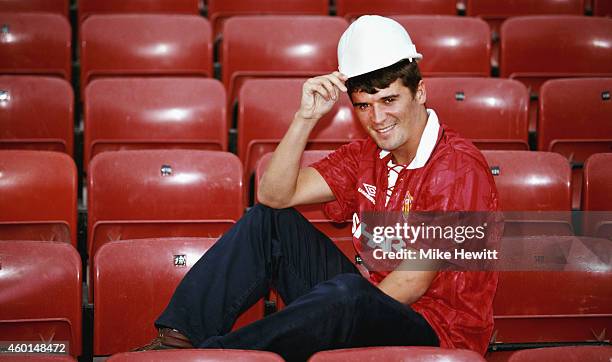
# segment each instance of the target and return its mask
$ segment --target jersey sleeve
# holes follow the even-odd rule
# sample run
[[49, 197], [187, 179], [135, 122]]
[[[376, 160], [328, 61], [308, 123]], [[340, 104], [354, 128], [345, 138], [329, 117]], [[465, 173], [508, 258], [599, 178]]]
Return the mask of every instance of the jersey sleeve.
[[320, 173], [334, 194], [335, 200], [325, 204], [325, 212], [330, 219], [338, 222], [342, 222], [351, 219], [353, 212], [357, 209], [356, 200], [356, 188], [357, 176], [359, 168], [359, 161], [364, 142], [360, 140], [342, 146], [330, 154], [325, 158], [309, 165]]

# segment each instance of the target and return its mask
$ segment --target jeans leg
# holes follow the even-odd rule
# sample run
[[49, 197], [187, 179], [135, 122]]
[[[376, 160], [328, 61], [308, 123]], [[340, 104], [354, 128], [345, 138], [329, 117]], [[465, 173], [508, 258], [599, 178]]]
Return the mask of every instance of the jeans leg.
[[287, 303], [308, 292], [316, 284], [339, 273], [357, 272], [354, 266], [333, 244], [329, 239], [310, 224], [303, 216], [293, 209], [276, 210], [262, 205], [256, 205], [216, 242], [214, 246], [191, 268], [179, 285], [165, 310], [155, 322], [156, 326], [175, 328], [188, 337], [195, 346], [212, 336], [224, 335], [229, 332], [237, 316], [267, 294], [272, 284], [277, 284], [279, 292]]
[[200, 344], [200, 348], [223, 348], [268, 350], [279, 354], [288, 361], [304, 361], [317, 351], [340, 348], [375, 346], [418, 345], [438, 346], [439, 342], [435, 332], [421, 315], [385, 294], [360, 275], [350, 273], [338, 275], [330, 280], [320, 283], [310, 292], [298, 298], [284, 309], [257, 322], [223, 336], [213, 337]]

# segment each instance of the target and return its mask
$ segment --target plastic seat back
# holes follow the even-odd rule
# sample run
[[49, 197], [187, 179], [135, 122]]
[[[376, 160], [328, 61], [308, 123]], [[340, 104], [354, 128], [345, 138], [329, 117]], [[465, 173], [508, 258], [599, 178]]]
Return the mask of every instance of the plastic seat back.
[[73, 116], [74, 108], [74, 97], [70, 84], [64, 80], [50, 77], [16, 76], [0, 76], [0, 149], [27, 149], [61, 151], [73, 155], [74, 121]]
[[121, 150], [142, 149], [179, 149], [227, 150], [227, 133], [225, 106], [225, 90], [219, 80], [198, 78], [109, 78], [95, 80], [86, 88], [85, 105], [85, 136], [84, 165], [86, 169], [90, 159], [101, 152]]
[[62, 15], [68, 19], [69, 17], [69, 0], [2, 0], [0, 10], [0, 12], [13, 12], [17, 13], [30, 12], [43, 12], [54, 13]]
[[362, 15], [372, 14], [385, 15], [385, 16], [402, 14], [409, 15], [423, 14], [434, 15], [456, 15], [457, 11], [457, 2], [453, 0], [385, 0], [373, 2], [365, 0], [336, 0], [336, 9], [337, 15], [345, 17], [349, 21], [357, 18]]
[[239, 159], [230, 153], [214, 151], [184, 150], [136, 150], [126, 151], [104, 152], [94, 158], [90, 164], [90, 171], [88, 175], [88, 243], [89, 255], [93, 256], [98, 248], [109, 241], [160, 237], [218, 237], [243, 215], [242, 168]]
[[[154, 322], [165, 308], [175, 289], [186, 273], [215, 242], [215, 238], [161, 238], [159, 239], [125, 240], [106, 244], [99, 249], [95, 256], [94, 283], [94, 355], [105, 355], [127, 351], [146, 344], [157, 334]], [[147, 308], [143, 308], [143, 303], [147, 303]]]
[[74, 161], [67, 155], [59, 152], [16, 150], [1, 150], [0, 155], [0, 240], [30, 240], [64, 242], [77, 246], [77, 171]]
[[528, 111], [529, 97], [526, 87], [518, 81], [494, 78], [431, 78], [425, 80], [427, 92], [427, 106], [435, 110], [440, 120], [459, 132], [463, 136], [470, 139], [480, 149], [528, 150]]
[[612, 102], [611, 98], [612, 86], [612, 78], [586, 78], [582, 79], [557, 79], [546, 82], [541, 88], [538, 127], [538, 150], [556, 152], [563, 155], [579, 167], [591, 154], [598, 153], [612, 152]]
[[405, 27], [418, 50], [424, 57], [419, 63], [419, 68], [423, 77], [452, 76], [489, 77], [491, 72], [490, 67], [490, 31], [487, 25], [482, 19], [452, 16], [403, 15], [392, 17]]
[[363, 348], [357, 348], [334, 350], [318, 352], [309, 359], [309, 362], [339, 362], [356, 360], [365, 361], [383, 360], [390, 362], [439, 362], [443, 361], [454, 362], [485, 362], [484, 358], [476, 352], [462, 349], [452, 349], [433, 347], [367, 347]]
[[326, 0], [292, 0], [288, 1], [278, 0], [235, 0], [231, 1], [221, 0], [208, 0], [208, 13], [215, 34], [218, 35], [221, 33], [225, 20], [232, 16], [257, 15], [319, 15], [324, 16], [328, 15], [329, 9], [329, 2]]
[[[146, 344], [157, 334], [154, 322], [165, 308], [180, 281], [189, 270], [215, 242], [215, 238], [159, 238], [155, 239], [129, 240], [105, 244], [95, 255], [94, 286], [95, 295], [94, 314], [94, 355], [104, 355], [127, 351]], [[234, 325], [235, 329], [263, 318], [264, 306], [261, 300], [240, 315]], [[148, 308], [142, 309], [142, 303], [150, 303]], [[176, 355], [177, 359], [184, 360], [182, 356]], [[150, 355], [146, 360], [153, 360]]]
[[316, 16], [241, 16], [228, 19], [223, 27], [222, 58], [222, 80], [228, 92], [228, 106], [233, 104], [245, 79], [256, 77], [307, 77], [330, 73], [337, 70], [337, 44], [342, 34], [348, 25], [344, 19], [336, 17]]
[[494, 32], [499, 35], [500, 26], [503, 21], [511, 17], [531, 15], [551, 15], [555, 14], [576, 15], [583, 15], [584, 11], [584, 0], [553, 0], [535, 1], [525, 0], [499, 1], [495, 2], [484, 0], [467, 0], [467, 7], [466, 11], [469, 16], [478, 16], [488, 22]]
[[27, 344], [37, 341], [56, 343], [58, 351], [76, 356], [81, 355], [81, 315], [82, 291], [81, 260], [75, 248], [65, 243], [57, 243], [34, 241], [0, 241], [0, 258], [2, 265], [0, 269], [0, 320], [0, 338], [4, 341], [22, 341]]
[[102, 1], [96, 0], [79, 0], [78, 8], [79, 16], [79, 22], [81, 22], [90, 15], [99, 14], [126, 14], [130, 13], [145, 14], [151, 13], [166, 14], [184, 14], [199, 15], [200, 11], [200, 4], [199, 0], [106, 0]]
[[570, 169], [565, 159], [554, 153], [530, 151], [482, 151], [492, 170], [496, 185], [500, 195], [500, 203], [504, 211], [570, 211]]
[[566, 160], [558, 154], [546, 152], [526, 151], [482, 151], [492, 171], [500, 199], [501, 208], [506, 214], [505, 221], [504, 234], [514, 236], [551, 235], [573, 235], [573, 229], [571, 219], [571, 171]]
[[67, 19], [62, 15], [50, 13], [0, 13], [0, 74], [11, 74], [46, 75], [60, 77], [70, 81], [71, 77], [71, 29]]
[[81, 91], [94, 77], [111, 76], [196, 76], [208, 77], [212, 75], [212, 45], [210, 23], [203, 17], [192, 15], [173, 15], [133, 14], [131, 15], [92, 15], [85, 20], [81, 27]]

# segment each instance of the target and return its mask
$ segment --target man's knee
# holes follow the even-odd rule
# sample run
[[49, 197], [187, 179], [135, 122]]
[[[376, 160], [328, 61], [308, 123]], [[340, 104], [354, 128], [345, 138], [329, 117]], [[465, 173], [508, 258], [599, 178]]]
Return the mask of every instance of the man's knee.
[[372, 290], [373, 287], [365, 278], [358, 274], [348, 273], [340, 274], [326, 282], [325, 281], [327, 291], [332, 298], [340, 300], [346, 300], [346, 301], [358, 298], [365, 295]]

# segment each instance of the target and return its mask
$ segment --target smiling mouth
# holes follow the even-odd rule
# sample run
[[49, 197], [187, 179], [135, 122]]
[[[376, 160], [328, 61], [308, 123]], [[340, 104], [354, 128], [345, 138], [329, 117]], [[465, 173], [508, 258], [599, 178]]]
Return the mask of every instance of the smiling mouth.
[[397, 125], [395, 123], [384, 128], [378, 129], [374, 129], [377, 133], [382, 134], [388, 133], [390, 131]]

